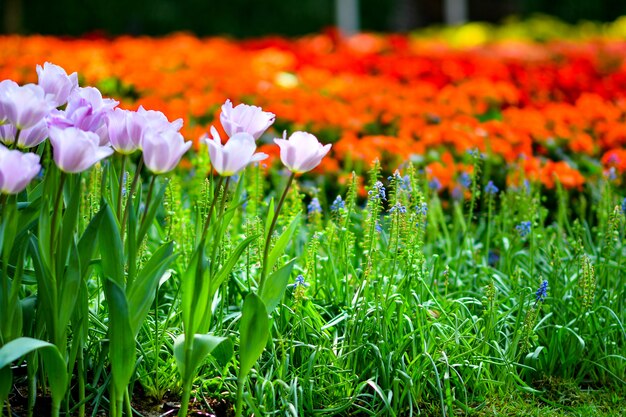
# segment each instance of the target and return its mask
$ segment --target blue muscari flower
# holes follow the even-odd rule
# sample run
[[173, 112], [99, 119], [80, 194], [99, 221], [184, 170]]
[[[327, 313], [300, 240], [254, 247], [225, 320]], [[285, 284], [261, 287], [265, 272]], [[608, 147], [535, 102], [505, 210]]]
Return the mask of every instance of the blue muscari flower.
[[500, 258], [499, 254], [497, 252], [490, 250], [489, 249], [488, 258], [488, 263], [490, 266], [494, 266], [499, 262]]
[[396, 211], [403, 214], [404, 213], [406, 213], [406, 207], [400, 204], [401, 203], [397, 203], [389, 209], [389, 212], [392, 213], [396, 212]]
[[460, 184], [464, 187], [466, 188], [470, 188], [472, 180], [470, 175], [468, 173], [464, 172], [460, 175], [459, 180]]
[[452, 191], [451, 194], [452, 198], [455, 200], [461, 200], [464, 198], [464, 194], [462, 188], [458, 186], [455, 186]]
[[610, 181], [614, 181], [617, 179], [617, 175], [615, 167], [610, 167], [610, 168], [607, 174], [608, 178]]
[[340, 210], [345, 208], [345, 203], [342, 198], [341, 195], [338, 195], [332, 204], [330, 208], [332, 212], [336, 212]]
[[380, 233], [382, 233], [383, 230], [381, 225], [377, 222], [375, 224], [375, 230]]
[[317, 197], [312, 198], [312, 199], [307, 207], [309, 215], [310, 214], [317, 213], [321, 213], [322, 209], [319, 201]]
[[622, 201], [621, 206], [622, 212], [626, 214], [626, 199], [625, 197]]
[[488, 194], [493, 194], [491, 195], [498, 193], [499, 191], [498, 187], [490, 180], [486, 186], [485, 187], [485, 192]]
[[295, 279], [295, 282], [292, 284], [288, 284], [287, 286], [292, 288], [295, 290], [299, 287], [308, 287], [309, 285], [309, 283], [305, 282], [305, 279], [303, 275], [299, 274]]
[[246, 210], [248, 203], [248, 194], [246, 190], [243, 190], [241, 198], [242, 201], [243, 199], [242, 209], [245, 210]]
[[429, 188], [433, 190], [438, 191], [441, 189], [441, 184], [439, 180], [435, 177], [428, 183]]
[[406, 190], [411, 191], [411, 184], [409, 175], [405, 175], [402, 180], [401, 187], [402, 188]]
[[122, 196], [125, 197], [126, 195], [127, 190], [126, 187], [127, 182], [128, 172], [125, 171], [123, 175], [123, 179], [122, 182], [123, 186], [122, 187]]
[[548, 286], [548, 281], [544, 279], [540, 286], [535, 293], [536, 299], [535, 303], [542, 301], [546, 298], [547, 294]]
[[428, 212], [428, 205], [426, 202], [422, 202], [416, 207], [416, 211], [418, 215], [426, 216]]
[[474, 157], [483, 158], [483, 156], [479, 151], [477, 148], [471, 148], [473, 149], [468, 149], [467, 152], [470, 156]]
[[525, 237], [530, 233], [532, 224], [531, 221], [522, 221], [522, 222], [518, 224], [515, 228], [518, 232], [520, 236], [520, 237], [524, 238]]
[[374, 185], [374, 189], [371, 190], [367, 193], [371, 196], [378, 196], [381, 200], [385, 200], [386, 198], [386, 191], [384, 186], [381, 181], [377, 181]]

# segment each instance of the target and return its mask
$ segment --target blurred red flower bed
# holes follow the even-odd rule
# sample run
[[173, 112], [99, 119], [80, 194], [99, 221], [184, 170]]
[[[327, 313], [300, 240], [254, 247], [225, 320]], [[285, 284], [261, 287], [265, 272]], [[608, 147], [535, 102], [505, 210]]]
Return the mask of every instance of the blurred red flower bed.
[[274, 129], [259, 148], [276, 158], [277, 150], [269, 139], [282, 136], [282, 129], [311, 131], [324, 143], [334, 143], [331, 154], [316, 171], [328, 173], [364, 170], [377, 157], [390, 171], [409, 160], [420, 164], [445, 187], [450, 187], [470, 164], [467, 151], [476, 149], [486, 155], [492, 170], [515, 179], [520, 169], [549, 188], [554, 187], [556, 177], [566, 187], [580, 188], [585, 180], [600, 177], [612, 168], [618, 175], [626, 169], [626, 41], [602, 39], [590, 41], [556, 41], [541, 43], [502, 41], [469, 48], [455, 48], [443, 42], [402, 35], [358, 35], [344, 41], [330, 33], [292, 39], [275, 37], [243, 41], [215, 38], [200, 39], [183, 33], [161, 38], [72, 39], [8, 36], [0, 37], [0, 79], [12, 79], [20, 83], [36, 82], [35, 65], [48, 61], [80, 74], [82, 85], [96, 85], [106, 94], [121, 101], [121, 107], [136, 109], [140, 105], [165, 112], [170, 119], [185, 118], [184, 137], [196, 141], [213, 124], [225, 99], [259, 105], [277, 115]]

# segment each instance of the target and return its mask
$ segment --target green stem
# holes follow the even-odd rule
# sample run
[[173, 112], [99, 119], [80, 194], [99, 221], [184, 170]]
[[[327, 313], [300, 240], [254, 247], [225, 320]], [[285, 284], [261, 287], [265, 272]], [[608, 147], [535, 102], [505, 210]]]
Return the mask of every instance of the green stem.
[[[183, 394], [181, 400], [180, 408], [178, 413], [178, 417], [186, 417], [188, 412], [188, 406], [190, 398], [191, 389], [192, 385], [191, 382], [185, 382], [183, 388]], [[188, 354], [191, 355], [191, 353]], [[187, 358], [187, 353], [186, 356]]]
[[85, 386], [84, 363], [84, 358], [83, 349], [79, 347], [78, 356], [78, 388], [79, 404], [80, 404], [78, 412], [79, 417], [85, 417]]
[[[147, 196], [146, 197], [146, 201], [143, 215], [142, 216], [140, 229], [144, 224], [145, 223], [151, 200], [157, 175], [153, 175], [151, 179], [149, 187]], [[139, 244], [142, 242], [138, 242]]]
[[122, 213], [122, 201], [123, 195], [122, 191], [124, 187], [125, 183], [125, 169], [127, 157], [126, 155], [121, 155], [121, 167], [119, 175], [119, 182], [117, 203], [117, 207], [116, 214], [119, 221]]
[[288, 180], [287, 184], [276, 208], [275, 213], [270, 213], [273, 217], [268, 231], [267, 232], [264, 249], [261, 278], [259, 284], [259, 292], [262, 290], [267, 273], [267, 260], [269, 253], [269, 247], [271, 242], [271, 238], [277, 222], [278, 216], [280, 212], [285, 199], [296, 174], [292, 172]]
[[[66, 179], [66, 174], [61, 171], [60, 179], [56, 197], [54, 202], [52, 219], [51, 220], [50, 248], [51, 254], [51, 259], [54, 260], [55, 248], [55, 242], [57, 227], [56, 223], [60, 211], [62, 211], [62, 207], [59, 208], [59, 206], [62, 202], [63, 191], [63, 187]], [[52, 269], [54, 270], [54, 266]]]
[[51, 413], [51, 417], [59, 417], [60, 413], [60, 403], [55, 401], [53, 401], [52, 404]]
[[243, 392], [244, 379], [238, 379], [237, 386], [237, 393], [235, 410], [236, 412], [236, 417], [241, 417], [243, 412], [242, 408]]
[[121, 230], [122, 244], [125, 236], [124, 233], [129, 214], [129, 210], [132, 206], [132, 199], [136, 191], [136, 190], [140, 176], [141, 171], [143, 166], [143, 157], [139, 162], [134, 175], [130, 190], [128, 193], [127, 203], [125, 209], [124, 207], [124, 211], [123, 218], [121, 224]]
[[132, 417], [132, 408], [130, 400], [130, 395], [128, 389], [128, 387], [127, 386], [125, 391], [124, 398], [124, 402], [126, 409], [126, 414], [130, 417]]
[[220, 176], [210, 206], [205, 220], [203, 229], [200, 242], [202, 246], [206, 239], [206, 237], [211, 220], [212, 214], [217, 198], [219, 195], [219, 191], [223, 183], [224, 177]]

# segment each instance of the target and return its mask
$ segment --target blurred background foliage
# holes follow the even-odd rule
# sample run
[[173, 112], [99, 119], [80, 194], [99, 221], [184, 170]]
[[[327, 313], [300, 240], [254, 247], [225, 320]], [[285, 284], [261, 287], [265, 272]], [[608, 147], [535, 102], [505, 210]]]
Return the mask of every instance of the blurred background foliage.
[[[240, 38], [274, 34], [291, 36], [320, 31], [335, 24], [335, 0], [231, 0], [227, 1], [205, 0], [0, 0], [3, 32], [8, 33], [68, 35], [73, 36], [89, 34], [117, 35], [121, 34], [144, 35], [161, 35], [176, 31], [189, 31], [201, 36], [212, 35], [227, 35]], [[626, 13], [626, 0], [467, 0], [468, 19], [474, 21], [497, 22], [513, 14], [523, 17], [538, 13], [545, 13], [573, 23], [582, 20], [611, 21]], [[361, 29], [377, 31], [401, 31], [441, 23], [443, 19], [443, 0], [359, 0]]]

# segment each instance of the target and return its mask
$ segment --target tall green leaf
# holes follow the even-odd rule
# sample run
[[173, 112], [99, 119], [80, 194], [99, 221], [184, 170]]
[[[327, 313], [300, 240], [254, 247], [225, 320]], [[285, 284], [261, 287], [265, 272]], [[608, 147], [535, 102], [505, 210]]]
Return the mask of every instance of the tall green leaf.
[[130, 313], [130, 320], [131, 328], [135, 336], [137, 335], [154, 299], [159, 281], [169, 266], [178, 254], [173, 254], [173, 243], [170, 242], [163, 245], [152, 255], [150, 259], [139, 273], [130, 288], [127, 288], [127, 296]]
[[263, 301], [267, 309], [267, 313], [270, 314], [278, 305], [284, 296], [291, 274], [295, 260], [292, 260], [269, 276], [261, 289], [259, 295]]
[[213, 353], [217, 360], [223, 364], [227, 363], [233, 355], [233, 346], [232, 341], [228, 338], [215, 336], [208, 334], [194, 334], [193, 349], [189, 361], [190, 369], [186, 369], [185, 352], [185, 335], [180, 335], [175, 339], [173, 351], [177, 366], [183, 380], [187, 380], [193, 377], [197, 368], [201, 365], [208, 355]]
[[123, 393], [130, 380], [134, 370], [136, 350], [134, 335], [131, 329], [128, 305], [123, 289], [113, 280], [105, 278], [104, 287], [107, 300], [109, 304], [109, 312], [110, 316], [109, 325], [109, 354], [111, 365], [112, 378], [117, 393]]
[[[50, 383], [49, 386], [51, 395], [55, 403], [59, 404], [64, 397], [67, 389], [68, 379], [65, 360], [55, 345], [41, 340], [25, 337], [21, 337], [6, 344], [0, 348], [0, 369], [7, 367], [14, 361], [23, 356], [35, 350], [39, 350], [42, 358], [47, 377]], [[7, 375], [5, 370], [0, 378], [4, 378]], [[3, 386], [4, 382], [0, 382], [0, 386]]]
[[280, 236], [271, 250], [268, 257], [267, 262], [266, 271], [271, 272], [279, 257], [283, 255], [287, 246], [292, 239], [294, 233], [298, 226], [300, 222], [300, 212], [293, 219], [287, 228], [283, 232]]
[[123, 288], [125, 286], [124, 273], [124, 260], [122, 244], [120, 233], [114, 214], [110, 206], [107, 205], [103, 208], [104, 212], [100, 228], [99, 238], [102, 269], [105, 277], [111, 279], [117, 283], [117, 285]]
[[262, 300], [255, 293], [251, 293], [246, 296], [243, 307], [240, 325], [240, 347], [239, 352], [240, 356], [239, 360], [240, 366], [238, 377], [238, 381], [243, 381], [246, 377], [264, 350], [269, 334], [269, 320], [266, 307]]

